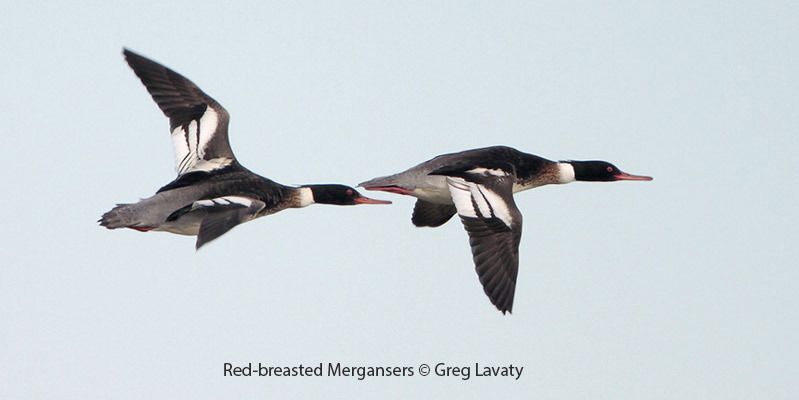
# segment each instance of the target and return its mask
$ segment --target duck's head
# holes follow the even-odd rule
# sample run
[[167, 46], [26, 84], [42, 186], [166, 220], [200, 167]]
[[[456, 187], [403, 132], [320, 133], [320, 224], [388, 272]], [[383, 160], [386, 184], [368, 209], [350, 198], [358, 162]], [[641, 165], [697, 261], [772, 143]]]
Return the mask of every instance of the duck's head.
[[391, 201], [372, 199], [362, 195], [355, 189], [346, 185], [336, 184], [319, 184], [317, 185], [307, 185], [302, 187], [309, 188], [312, 194], [314, 203], [337, 205], [379, 204], [391, 204]]
[[622, 171], [617, 167], [609, 162], [592, 160], [593, 161], [564, 161], [573, 167], [574, 173], [573, 179], [577, 181], [602, 181], [606, 182], [611, 181], [629, 180], [636, 181], [650, 181], [654, 179], [648, 176], [628, 174]]

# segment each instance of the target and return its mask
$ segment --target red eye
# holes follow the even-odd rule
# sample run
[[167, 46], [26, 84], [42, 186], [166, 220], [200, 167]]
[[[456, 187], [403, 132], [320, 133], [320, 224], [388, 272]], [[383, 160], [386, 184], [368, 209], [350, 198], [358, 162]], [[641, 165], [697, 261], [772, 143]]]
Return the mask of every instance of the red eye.
[[346, 191], [346, 195], [351, 196], [353, 195], [353, 191], [351, 189], [347, 189]]
[[613, 172], [613, 167], [608, 166], [607, 169], [608, 172]]

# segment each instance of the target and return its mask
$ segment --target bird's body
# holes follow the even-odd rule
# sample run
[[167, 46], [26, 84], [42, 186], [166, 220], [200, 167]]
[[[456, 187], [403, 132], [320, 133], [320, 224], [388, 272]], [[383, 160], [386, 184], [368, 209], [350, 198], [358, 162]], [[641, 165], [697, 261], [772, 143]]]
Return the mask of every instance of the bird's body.
[[521, 236], [522, 216], [513, 199], [513, 193], [549, 184], [563, 184], [575, 181], [651, 180], [650, 177], [632, 175], [622, 172], [612, 164], [602, 161], [567, 161], [555, 162], [505, 146], [495, 146], [441, 155], [397, 174], [372, 179], [359, 185], [368, 190], [384, 191], [417, 197], [411, 222], [418, 226], [436, 227], [445, 223], [457, 212], [469, 236], [475, 267], [485, 292], [496, 307], [504, 313], [512, 310], [519, 259], [518, 252]]
[[456, 212], [451, 193], [445, 176], [429, 174], [440, 168], [456, 165], [479, 165], [488, 162], [500, 161], [513, 165], [516, 171], [512, 186], [514, 193], [549, 184], [567, 183], [574, 179], [570, 175], [570, 165], [563, 165], [535, 155], [525, 153], [506, 146], [494, 146], [440, 155], [397, 174], [372, 179], [358, 185], [368, 190], [377, 190], [412, 196], [418, 199], [414, 211], [413, 223], [417, 226], [439, 226], [451, 218]]
[[[184, 175], [167, 185], [152, 196], [136, 203], [121, 205], [115, 208], [113, 213], [115, 220], [111, 220], [111, 216], [105, 217], [106, 226], [116, 227], [122, 226], [140, 230], [164, 231], [186, 235], [198, 235], [202, 218], [208, 214], [208, 210], [200, 207], [190, 212], [175, 214], [179, 209], [199, 201], [230, 198], [227, 202], [250, 206], [244, 199], [252, 199], [252, 203], [262, 202], [264, 206], [252, 215], [252, 219], [274, 213], [284, 209], [304, 206], [303, 201], [303, 191], [307, 189], [285, 186], [253, 173], [238, 165], [234, 164], [212, 172], [195, 172], [188, 176]], [[217, 203], [226, 203], [223, 199]]]
[[397, 174], [377, 178], [364, 182], [359, 185], [365, 188], [374, 190], [378, 187], [386, 187], [389, 192], [393, 186], [396, 192], [410, 195], [429, 202], [439, 204], [453, 204], [444, 176], [428, 175], [433, 171], [443, 167], [460, 164], [479, 164], [489, 160], [500, 160], [516, 166], [517, 175], [513, 185], [513, 191], [517, 192], [552, 183], [559, 183], [559, 169], [557, 163], [535, 155], [525, 153], [506, 146], [494, 146], [440, 155]]
[[163, 231], [187, 235], [197, 235], [197, 248], [217, 238], [239, 224], [289, 208], [303, 207], [315, 203], [342, 205], [369, 204], [386, 204], [391, 202], [370, 199], [360, 195], [355, 189], [342, 185], [307, 185], [299, 187], [286, 186], [256, 174], [241, 166], [233, 154], [228, 141], [228, 113], [223, 107], [183, 76], [155, 62], [125, 49], [126, 59], [169, 120], [176, 160], [177, 178], [163, 187], [153, 196], [131, 204], [121, 204], [101, 216], [100, 224], [110, 229], [129, 228], [141, 231]]

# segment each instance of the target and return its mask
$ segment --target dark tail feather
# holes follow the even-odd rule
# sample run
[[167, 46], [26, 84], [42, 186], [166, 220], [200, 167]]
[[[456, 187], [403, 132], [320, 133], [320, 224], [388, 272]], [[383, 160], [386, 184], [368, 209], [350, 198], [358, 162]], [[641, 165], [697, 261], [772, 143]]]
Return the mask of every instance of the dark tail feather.
[[100, 225], [109, 229], [114, 229], [130, 227], [136, 225], [133, 213], [129, 208], [130, 204], [119, 204], [111, 210], [103, 214], [101, 218], [98, 221]]

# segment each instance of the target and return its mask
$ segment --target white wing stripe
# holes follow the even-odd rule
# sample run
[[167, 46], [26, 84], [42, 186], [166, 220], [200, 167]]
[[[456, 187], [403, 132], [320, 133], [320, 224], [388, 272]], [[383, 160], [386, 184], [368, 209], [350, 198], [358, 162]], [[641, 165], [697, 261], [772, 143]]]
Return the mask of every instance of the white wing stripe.
[[199, 142], [195, 150], [198, 159], [204, 159], [206, 148], [217, 128], [218, 124], [218, 114], [210, 105], [199, 121], [200, 129]]
[[172, 139], [176, 162], [176, 169], [179, 175], [196, 170], [197, 164], [203, 164], [201, 170], [210, 166], [203, 163], [207, 147], [210, 141], [217, 129], [219, 119], [218, 114], [213, 108], [207, 106], [206, 110], [199, 120], [192, 120], [188, 125], [176, 127], [172, 132]]
[[466, 217], [479, 218], [498, 218], [510, 228], [512, 228], [513, 219], [511, 215], [510, 208], [507, 203], [501, 196], [482, 185], [467, 181], [462, 178], [454, 177], [447, 177], [447, 180], [452, 199], [458, 211], [458, 214]]
[[497, 176], [508, 176], [509, 174], [505, 171], [501, 169], [494, 169], [481, 167], [477, 167], [467, 171], [466, 172], [473, 174], [478, 174]]
[[492, 208], [487, 199], [484, 195], [480, 185], [474, 184], [470, 184], [470, 189], [471, 195], [474, 200], [474, 202], [478, 207], [481, 215], [486, 218], [490, 218], [493, 217]]
[[447, 177], [447, 181], [452, 199], [460, 215], [468, 217], [477, 218], [477, 214], [473, 207], [471, 194], [469, 185], [461, 178]]
[[501, 197], [496, 193], [490, 190], [481, 187], [481, 193], [485, 195], [487, 201], [492, 207], [494, 215], [493, 216], [498, 218], [501, 220], [510, 228], [513, 221], [507, 202]]
[[192, 209], [197, 209], [201, 207], [212, 207], [218, 205], [224, 205], [237, 204], [242, 205], [246, 207], [250, 207], [253, 203], [253, 199], [245, 197], [239, 196], [224, 196], [218, 198], [195, 201], [193, 205]]
[[189, 145], [188, 140], [189, 132], [181, 126], [177, 126], [172, 132], [173, 147], [175, 154], [175, 162], [176, 170], [180, 175], [190, 156]]

